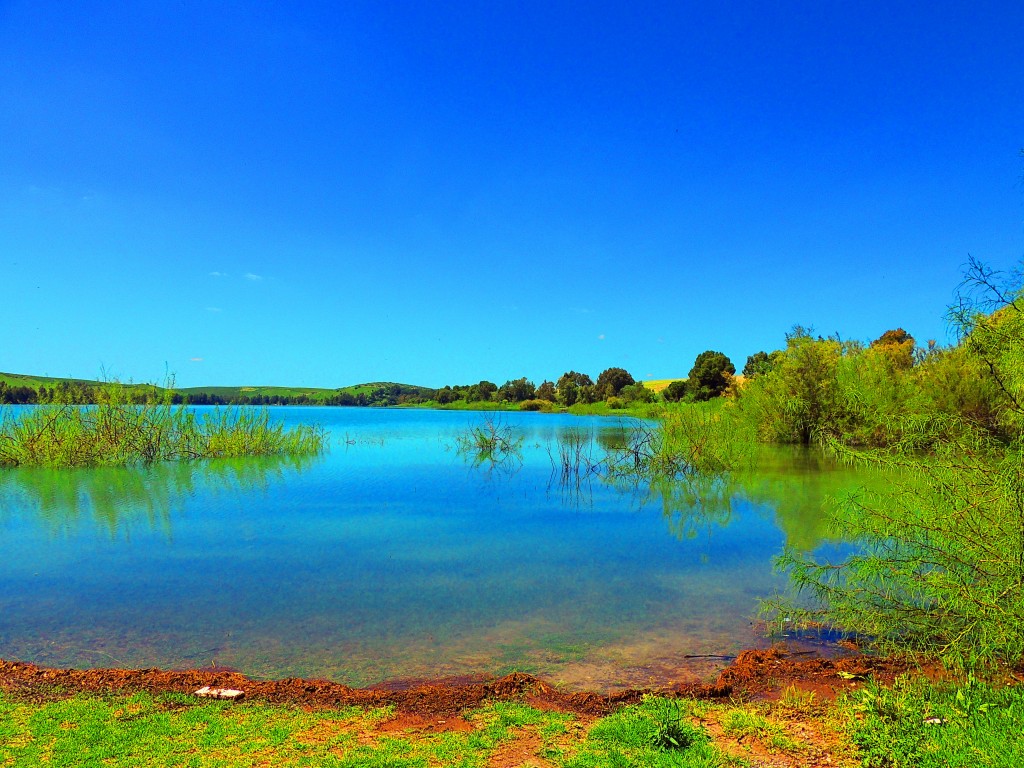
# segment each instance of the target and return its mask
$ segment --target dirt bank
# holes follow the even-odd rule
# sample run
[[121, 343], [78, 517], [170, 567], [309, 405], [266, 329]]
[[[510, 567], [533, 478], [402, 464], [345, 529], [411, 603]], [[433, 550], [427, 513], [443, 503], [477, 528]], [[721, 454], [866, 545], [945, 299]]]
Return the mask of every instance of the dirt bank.
[[646, 693], [710, 699], [742, 695], [773, 698], [791, 685], [828, 698], [868, 677], [887, 682], [911, 667], [907, 662], [857, 655], [836, 659], [814, 658], [789, 653], [785, 648], [745, 651], [711, 683], [671, 685], [661, 689], [634, 689], [603, 695], [586, 692], [566, 693], [526, 673], [515, 673], [493, 680], [455, 680], [383, 685], [358, 689], [325, 680], [291, 678], [267, 681], [252, 680], [237, 672], [212, 669], [186, 671], [103, 669], [80, 670], [47, 668], [21, 662], [0, 660], [0, 689], [20, 696], [45, 699], [77, 692], [169, 692], [192, 693], [204, 686], [239, 689], [251, 700], [313, 707], [372, 706], [394, 705], [401, 712], [425, 716], [446, 716], [481, 705], [485, 700], [521, 698], [536, 706], [590, 715], [603, 715], [622, 704], [638, 701]]

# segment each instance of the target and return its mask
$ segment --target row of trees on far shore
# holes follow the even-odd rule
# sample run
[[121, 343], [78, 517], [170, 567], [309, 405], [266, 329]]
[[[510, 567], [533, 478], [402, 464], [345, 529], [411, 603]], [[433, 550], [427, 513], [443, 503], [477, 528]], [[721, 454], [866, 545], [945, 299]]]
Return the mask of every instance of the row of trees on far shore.
[[[509, 380], [500, 385], [487, 380], [435, 389], [390, 383], [305, 393], [272, 394], [244, 391], [184, 391], [171, 389], [168, 396], [173, 404], [200, 405], [322, 405], [353, 406], [442, 405], [488, 403], [513, 405], [527, 411], [605, 403], [612, 409], [660, 402], [701, 402], [740, 392], [790, 400], [785, 413], [803, 412], [789, 439], [806, 443], [828, 410], [833, 410], [843, 371], [857, 368], [856, 360], [876, 370], [883, 364], [897, 375], [940, 356], [933, 343], [927, 350], [918, 349], [912, 336], [902, 329], [889, 330], [868, 345], [831, 338], [814, 337], [812, 330], [797, 325], [786, 337], [786, 348], [770, 352], [760, 351], [748, 357], [739, 377], [731, 360], [722, 352], [708, 349], [697, 356], [686, 379], [672, 381], [658, 394], [621, 367], [608, 367], [593, 380], [588, 374], [569, 369], [555, 380], [542, 380], [539, 385], [525, 377]], [[96, 402], [96, 383], [60, 379], [49, 386], [11, 386], [0, 380], [0, 404], [87, 404]], [[160, 389], [149, 385], [137, 385], [125, 391], [142, 404]]]
[[688, 401], [697, 402], [709, 400], [729, 392], [735, 381], [735, 367], [727, 356], [720, 352], [709, 350], [698, 355], [687, 379], [673, 381], [659, 394], [636, 379], [622, 367], [612, 367], [605, 370], [594, 380], [587, 374], [571, 370], [564, 373], [556, 381], [544, 380], [539, 386], [524, 378], [510, 380], [499, 386], [489, 381], [466, 385], [448, 385], [437, 391], [434, 399], [441, 404], [464, 402], [503, 402], [542, 406], [547, 403], [570, 407], [574, 405], [607, 402], [612, 408], [656, 402], [660, 399], [670, 402]]

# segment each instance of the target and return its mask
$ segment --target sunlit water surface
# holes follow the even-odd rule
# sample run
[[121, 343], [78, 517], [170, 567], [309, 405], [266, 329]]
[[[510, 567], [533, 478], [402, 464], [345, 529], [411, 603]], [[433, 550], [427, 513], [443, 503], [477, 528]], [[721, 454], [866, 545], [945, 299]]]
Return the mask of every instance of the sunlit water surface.
[[786, 586], [770, 564], [786, 543], [805, 549], [829, 547], [823, 501], [827, 495], [859, 486], [865, 477], [810, 452], [769, 452], [742, 485], [711, 483], [662, 491], [591, 477], [565, 484], [550, 460], [568, 434], [585, 436], [587, 454], [596, 459], [606, 447], [620, 444], [629, 420], [518, 413], [497, 417], [523, 438], [519, 459], [495, 466], [458, 452], [455, 438], [488, 417], [479, 413], [383, 409], [275, 408], [271, 413], [289, 423], [319, 421], [333, 434], [330, 453], [303, 462], [259, 459], [167, 464], [144, 469], [0, 470], [0, 657], [57, 666], [194, 667], [229, 666], [256, 677], [324, 677], [357, 686], [404, 679], [530, 671], [572, 688], [604, 689], [699, 679], [741, 649], [767, 643], [755, 623], [758, 599]]

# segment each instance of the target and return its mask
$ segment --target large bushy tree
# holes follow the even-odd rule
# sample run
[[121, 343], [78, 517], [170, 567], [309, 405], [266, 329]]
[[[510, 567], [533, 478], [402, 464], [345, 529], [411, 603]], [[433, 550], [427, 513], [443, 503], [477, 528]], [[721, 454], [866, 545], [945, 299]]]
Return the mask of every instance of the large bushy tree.
[[577, 402], [583, 400], [583, 389], [593, 387], [593, 382], [589, 375], [573, 371], [568, 371], [561, 376], [556, 383], [556, 391], [558, 402], [566, 406], [572, 406]]
[[514, 380], [509, 380], [499, 388], [498, 393], [501, 399], [508, 402], [520, 402], [534, 398], [536, 389], [534, 384], [524, 377]]
[[556, 397], [556, 390], [553, 382], [546, 380], [539, 386], [538, 385], [535, 395], [537, 399], [555, 403]]
[[722, 394], [728, 386], [735, 371], [735, 367], [724, 353], [708, 350], [698, 355], [688, 377], [687, 390], [688, 396], [696, 401], [705, 401]]
[[635, 382], [634, 384], [623, 387], [619, 394], [627, 404], [648, 403], [656, 402], [657, 398], [656, 393], [641, 382]]
[[607, 398], [614, 396], [618, 396], [623, 388], [634, 384], [636, 379], [624, 369], [619, 367], [613, 367], [607, 369], [600, 374], [595, 385], [599, 397]]
[[878, 353], [886, 355], [894, 366], [904, 369], [912, 367], [914, 359], [915, 338], [902, 328], [888, 330], [877, 339], [871, 342], [870, 347]]
[[498, 388], [496, 384], [487, 380], [481, 380], [476, 386], [481, 400], [486, 401], [490, 400], [492, 395], [497, 392]]

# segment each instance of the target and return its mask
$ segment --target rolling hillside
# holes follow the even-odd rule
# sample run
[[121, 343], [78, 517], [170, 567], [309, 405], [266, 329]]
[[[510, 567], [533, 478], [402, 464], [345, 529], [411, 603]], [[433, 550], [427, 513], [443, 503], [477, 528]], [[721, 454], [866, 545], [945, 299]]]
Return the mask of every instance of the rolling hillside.
[[27, 386], [37, 390], [40, 386], [51, 387], [62, 381], [87, 386], [97, 386], [102, 382], [91, 380], [39, 376], [0, 372], [0, 382], [6, 383], [8, 387], [16, 387]]
[[[297, 398], [304, 396], [311, 401], [325, 400], [344, 392], [353, 396], [369, 395], [382, 388], [391, 390], [397, 386], [397, 393], [429, 397], [435, 392], [433, 388], [390, 382], [369, 382], [336, 388], [272, 386], [206, 386], [175, 388], [175, 392], [185, 395], [205, 395], [218, 397], [228, 401], [242, 398], [267, 397]], [[103, 386], [103, 382], [95, 380], [64, 378], [0, 372], [0, 382], [10, 388], [27, 387], [37, 390], [42, 386], [51, 389], [62, 382], [87, 387]], [[136, 384], [140, 387], [153, 388], [153, 384]]]

